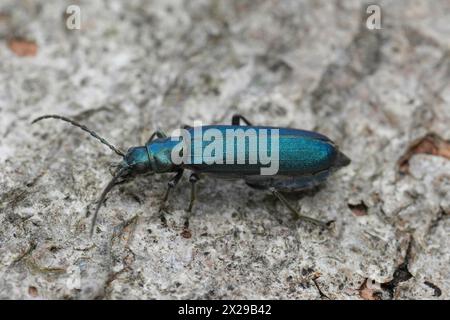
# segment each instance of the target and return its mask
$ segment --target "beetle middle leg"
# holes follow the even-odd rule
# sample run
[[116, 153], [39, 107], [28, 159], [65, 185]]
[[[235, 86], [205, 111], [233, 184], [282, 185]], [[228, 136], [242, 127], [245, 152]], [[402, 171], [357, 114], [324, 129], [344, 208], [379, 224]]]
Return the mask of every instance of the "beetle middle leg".
[[182, 177], [183, 175], [183, 169], [181, 169], [168, 181], [168, 185], [165, 193], [160, 205], [159, 212], [161, 221], [163, 225], [167, 225], [166, 220], [164, 213], [165, 205], [168, 199], [170, 192], [178, 183]]
[[269, 190], [272, 194], [280, 200], [291, 212], [295, 220], [300, 219], [317, 225], [324, 228], [329, 228], [332, 224], [335, 221], [330, 221], [326, 222], [322, 221], [300, 214], [288, 201], [278, 190], [273, 187], [270, 187]]
[[155, 131], [150, 137], [147, 141], [145, 145], [146, 145], [152, 141], [153, 141], [155, 137], [160, 138], [166, 138], [167, 136], [164, 132], [157, 130], [159, 131]]
[[234, 114], [232, 117], [232, 125], [236, 125], [238, 126], [242, 125], [240, 124], [241, 120], [248, 126], [252, 126], [251, 122], [243, 116], [239, 114]]
[[196, 199], [196, 184], [200, 178], [199, 177], [196, 173], [192, 173], [190, 176], [189, 180], [191, 184], [191, 193], [189, 206], [187, 210], [187, 213], [184, 224], [184, 228], [187, 229], [189, 226], [189, 219], [192, 213], [192, 209]]

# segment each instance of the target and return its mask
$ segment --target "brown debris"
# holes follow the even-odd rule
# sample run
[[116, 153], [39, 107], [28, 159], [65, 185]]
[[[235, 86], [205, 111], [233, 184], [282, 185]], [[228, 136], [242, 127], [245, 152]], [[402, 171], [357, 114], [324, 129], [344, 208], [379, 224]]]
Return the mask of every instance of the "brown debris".
[[450, 141], [446, 141], [435, 133], [429, 133], [423, 137], [416, 140], [411, 143], [408, 149], [402, 157], [398, 161], [399, 171], [405, 174], [409, 173], [409, 161], [412, 156], [416, 154], [428, 154], [440, 156], [445, 158], [450, 159]]
[[389, 293], [390, 299], [394, 299], [396, 289], [401, 282], [407, 281], [413, 277], [408, 268], [411, 259], [413, 247], [413, 242], [414, 240], [411, 236], [410, 238], [403, 262], [398, 266], [394, 272], [392, 280], [381, 284], [381, 288]]
[[11, 16], [8, 13], [0, 12], [0, 23], [4, 22], [8, 22], [6, 21], [10, 20]]
[[368, 279], [366, 279], [359, 289], [359, 294], [362, 299], [367, 300], [381, 300], [380, 292], [377, 290], [375, 290], [367, 285]]
[[188, 229], [184, 229], [181, 233], [180, 235], [184, 238], [188, 239], [192, 237], [191, 231]]
[[439, 287], [432, 283], [428, 281], [426, 281], [423, 283], [434, 290], [433, 296], [436, 297], [438, 297], [442, 295], [442, 291]]
[[31, 56], [35, 56], [37, 53], [38, 47], [36, 43], [32, 41], [21, 38], [13, 38], [8, 41], [8, 46], [12, 52], [13, 52], [18, 56], [22, 57]]
[[368, 209], [367, 205], [362, 201], [360, 203], [356, 204], [347, 203], [349, 208], [355, 216], [363, 216], [367, 215]]
[[38, 295], [38, 291], [36, 287], [32, 286], [31, 285], [28, 289], [28, 291], [29, 295], [33, 297], [37, 297]]

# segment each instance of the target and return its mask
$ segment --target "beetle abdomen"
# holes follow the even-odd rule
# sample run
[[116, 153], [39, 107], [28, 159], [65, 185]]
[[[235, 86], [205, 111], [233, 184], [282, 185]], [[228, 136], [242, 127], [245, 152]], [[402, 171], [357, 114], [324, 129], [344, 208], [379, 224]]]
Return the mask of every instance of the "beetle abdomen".
[[[276, 175], [301, 175], [314, 173], [329, 169], [334, 165], [338, 152], [331, 140], [324, 136], [315, 132], [294, 129], [270, 127], [226, 126], [202, 126], [202, 135], [196, 134], [195, 130], [200, 128], [193, 128], [189, 129], [191, 136], [191, 155], [184, 167], [200, 172], [247, 175], [261, 175], [261, 168], [274, 167], [274, 162], [278, 161]], [[237, 138], [229, 135], [233, 133], [235, 134], [239, 129], [244, 138], [240, 145]], [[278, 137], [274, 135], [277, 130]]]

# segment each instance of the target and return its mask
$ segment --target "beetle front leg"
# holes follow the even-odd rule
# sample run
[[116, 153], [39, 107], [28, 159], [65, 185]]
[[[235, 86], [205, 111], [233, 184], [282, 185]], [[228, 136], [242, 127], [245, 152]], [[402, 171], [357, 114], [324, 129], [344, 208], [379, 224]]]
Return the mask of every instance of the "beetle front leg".
[[329, 228], [332, 224], [334, 222], [333, 220], [326, 222], [322, 221], [300, 214], [287, 200], [280, 192], [273, 187], [272, 187], [268, 190], [276, 197], [290, 210], [293, 215], [294, 219], [300, 219], [317, 225], [324, 228]]
[[170, 192], [178, 183], [182, 177], [183, 175], [183, 169], [181, 169], [168, 181], [168, 185], [165, 193], [160, 205], [159, 212], [161, 221], [165, 226], [166, 224], [166, 219], [164, 213], [165, 205], [168, 199]]
[[190, 176], [189, 180], [191, 184], [191, 194], [189, 206], [187, 210], [187, 213], [185, 221], [184, 226], [186, 229], [189, 227], [189, 219], [191, 215], [193, 206], [196, 199], [196, 183], [198, 182], [199, 178], [199, 177], [196, 173], [192, 173]]

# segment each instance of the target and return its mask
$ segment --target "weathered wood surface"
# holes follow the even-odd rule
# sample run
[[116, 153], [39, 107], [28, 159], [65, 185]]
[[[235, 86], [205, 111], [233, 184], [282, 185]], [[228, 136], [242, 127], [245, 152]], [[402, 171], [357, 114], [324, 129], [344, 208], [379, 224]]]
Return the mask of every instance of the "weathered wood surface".
[[[329, 298], [368, 299], [450, 298], [450, 84], [450, 7], [448, 1], [382, 1], [382, 30], [371, 31], [365, 27], [364, 2], [352, 1], [79, 1], [82, 17], [81, 30], [68, 30], [65, 26], [65, 1], [0, 1], [0, 298], [260, 298], [323, 299], [317, 287]], [[143, 143], [155, 129], [170, 131], [199, 119], [205, 124], [229, 122], [233, 113], [242, 113], [255, 123], [317, 130], [335, 140], [354, 162], [337, 174], [318, 193], [289, 198], [307, 216], [336, 220], [336, 229], [330, 234], [300, 222], [293, 222], [288, 211], [270, 195], [247, 188], [242, 182], [227, 182], [204, 178], [199, 184], [199, 199], [188, 231], [183, 231], [183, 219], [189, 196], [189, 182], [185, 178], [169, 199], [168, 227], [161, 226], [157, 210], [169, 176], [142, 177], [113, 191], [101, 212], [97, 232], [92, 240], [87, 236], [90, 218], [96, 199], [109, 178], [108, 163], [119, 160], [113, 153], [77, 129], [50, 120], [31, 126], [31, 119], [46, 113], [69, 115], [89, 126], [123, 148]]]

